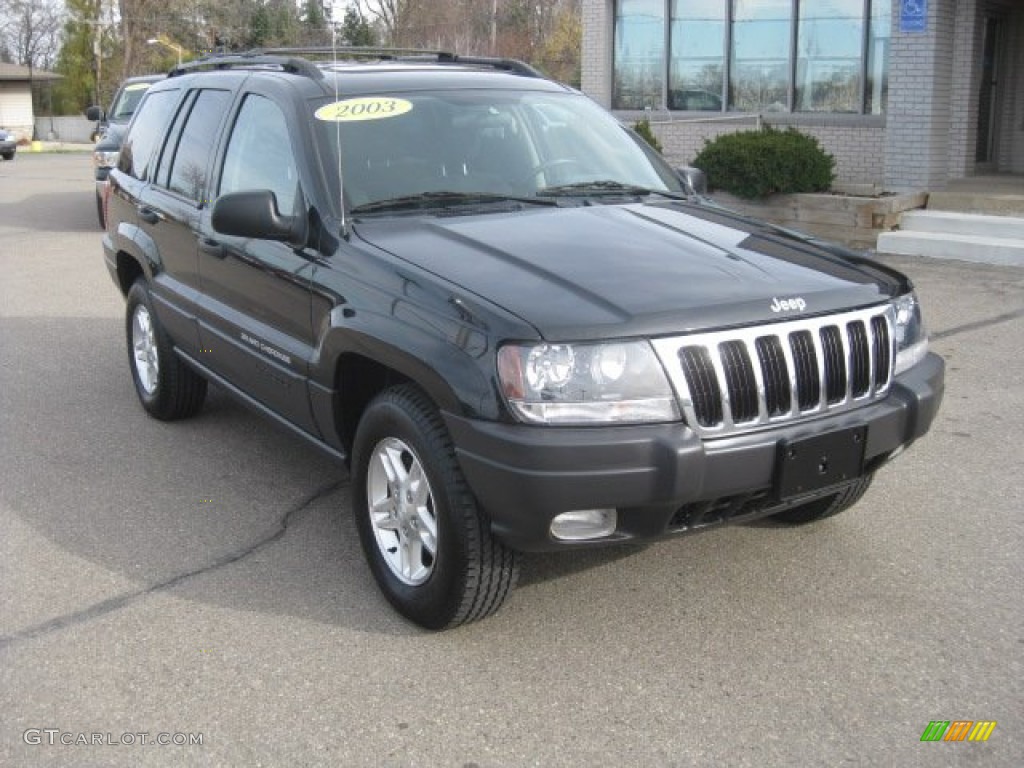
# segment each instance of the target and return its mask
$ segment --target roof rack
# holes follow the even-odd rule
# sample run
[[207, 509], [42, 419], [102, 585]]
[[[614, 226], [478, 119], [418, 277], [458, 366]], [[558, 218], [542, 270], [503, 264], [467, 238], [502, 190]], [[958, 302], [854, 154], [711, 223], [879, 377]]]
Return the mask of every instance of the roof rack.
[[[428, 62], [493, 68], [529, 77], [544, 78], [543, 74], [533, 67], [519, 60], [506, 58], [463, 56], [446, 51], [414, 48], [343, 46], [337, 47], [320, 46], [314, 47], [260, 48], [234, 54], [214, 54], [180, 65], [169, 72], [169, 78], [192, 71], [207, 69], [223, 69], [253, 67], [275, 67], [287, 72], [303, 75], [315, 79], [324, 77], [321, 68], [306, 56], [326, 57], [333, 61], [348, 59], [373, 59], [389, 61]], [[320, 59], [320, 64], [327, 63]]]
[[432, 49], [368, 46], [302, 46], [294, 47], [259, 48], [245, 52], [245, 55], [318, 55], [341, 58], [366, 58], [395, 59], [416, 56], [427, 56], [431, 57], [450, 56], [448, 52]]
[[180, 76], [189, 72], [200, 70], [263, 67], [274, 67], [286, 72], [303, 75], [315, 79], [323, 79], [323, 73], [317, 66], [304, 58], [288, 56], [268, 55], [257, 52], [234, 54], [217, 54], [181, 64], [174, 68], [168, 73], [168, 77]]

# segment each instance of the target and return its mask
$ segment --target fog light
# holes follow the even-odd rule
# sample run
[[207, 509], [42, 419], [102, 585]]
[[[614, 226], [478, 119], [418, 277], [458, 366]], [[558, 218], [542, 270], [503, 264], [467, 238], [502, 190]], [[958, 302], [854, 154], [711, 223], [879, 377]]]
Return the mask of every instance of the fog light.
[[609, 535], [614, 532], [617, 524], [617, 511], [613, 509], [593, 509], [591, 510], [574, 510], [560, 514], [553, 519], [550, 526], [551, 535], [555, 538], [568, 541], [580, 541], [601, 538]]

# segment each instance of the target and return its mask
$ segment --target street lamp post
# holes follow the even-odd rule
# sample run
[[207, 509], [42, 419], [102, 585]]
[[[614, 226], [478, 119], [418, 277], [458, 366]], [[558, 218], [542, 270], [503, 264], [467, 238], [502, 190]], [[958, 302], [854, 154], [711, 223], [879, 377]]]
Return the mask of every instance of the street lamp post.
[[158, 36], [147, 40], [147, 44], [152, 45], [156, 44], [161, 45], [176, 52], [177, 56], [177, 63], [179, 68], [182, 66], [182, 57], [185, 50], [184, 48], [166, 38], [166, 36], [160, 35]]

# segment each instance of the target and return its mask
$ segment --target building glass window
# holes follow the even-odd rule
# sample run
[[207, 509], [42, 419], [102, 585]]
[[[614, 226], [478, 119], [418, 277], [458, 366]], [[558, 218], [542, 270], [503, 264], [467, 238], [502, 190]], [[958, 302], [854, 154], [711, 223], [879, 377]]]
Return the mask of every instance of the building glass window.
[[880, 114], [884, 112], [888, 93], [888, 59], [891, 30], [892, 4], [891, 0], [872, 0], [868, 41], [867, 61], [866, 112], [873, 114]]
[[819, 112], [859, 112], [861, 107], [861, 68], [864, 22], [864, 0], [820, 0], [816, 2], [800, 4], [799, 13], [796, 70], [796, 110]]
[[668, 105], [670, 109], [701, 111], [721, 111], [724, 80], [726, 9], [722, 0], [671, 0], [671, 16]]
[[754, 112], [788, 111], [789, 78], [792, 20], [792, 0], [733, 0], [733, 9], [730, 93], [730, 109]]
[[613, 103], [616, 108], [629, 109], [660, 108], [662, 104], [665, 62], [665, 0], [620, 0], [616, 5], [615, 30]]
[[893, 0], [618, 0], [615, 4], [613, 108], [706, 111], [854, 113], [884, 114], [887, 95], [888, 57]]

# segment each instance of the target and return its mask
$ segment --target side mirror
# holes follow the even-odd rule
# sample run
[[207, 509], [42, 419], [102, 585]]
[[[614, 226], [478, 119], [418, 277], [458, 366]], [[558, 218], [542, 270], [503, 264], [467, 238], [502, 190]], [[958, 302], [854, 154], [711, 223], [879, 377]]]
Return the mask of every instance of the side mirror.
[[279, 212], [275, 193], [269, 190], [251, 190], [226, 194], [216, 200], [212, 209], [212, 226], [218, 233], [235, 236], [284, 242], [299, 249], [307, 244], [307, 219], [302, 215], [285, 216]]
[[87, 108], [85, 114], [87, 120], [97, 122], [101, 121], [105, 118], [104, 110], [99, 106], [94, 105]]
[[676, 174], [683, 183], [690, 191], [693, 195], [706, 196], [708, 187], [706, 174], [698, 168], [689, 166], [685, 166], [676, 169]]

